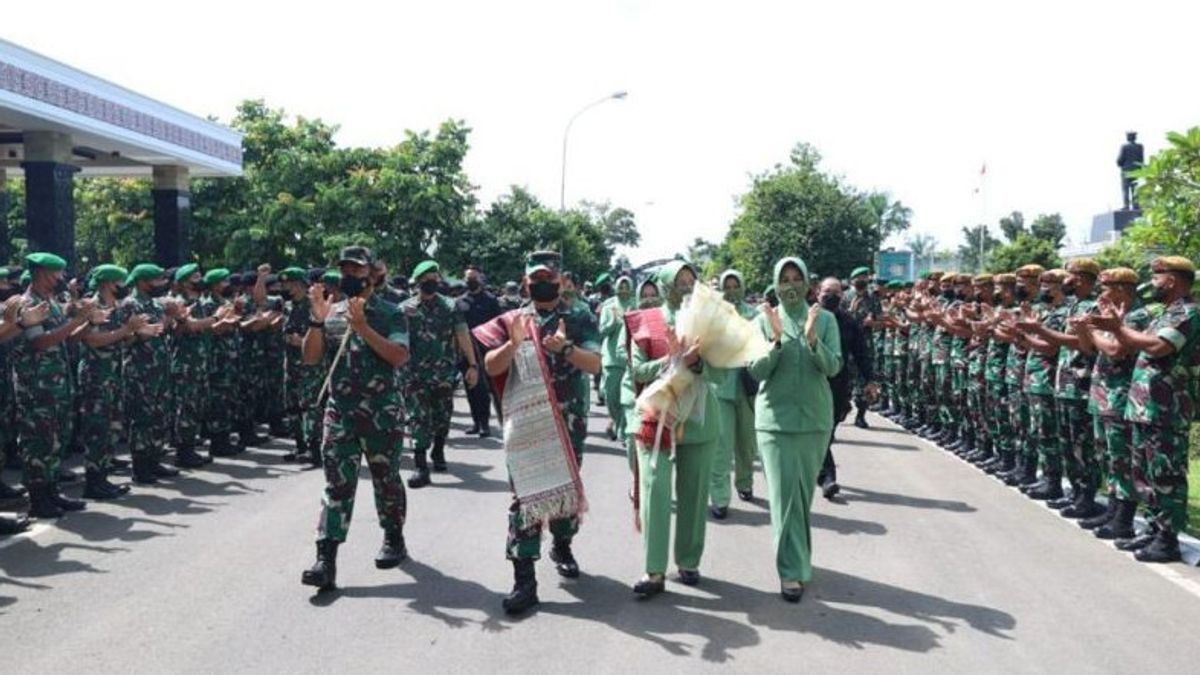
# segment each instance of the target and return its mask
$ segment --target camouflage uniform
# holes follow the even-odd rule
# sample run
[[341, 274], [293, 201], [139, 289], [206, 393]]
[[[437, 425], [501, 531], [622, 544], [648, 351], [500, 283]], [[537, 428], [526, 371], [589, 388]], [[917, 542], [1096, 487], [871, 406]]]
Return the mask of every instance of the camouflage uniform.
[[1030, 349], [1018, 343], [1009, 343], [1004, 373], [1004, 382], [1006, 386], [1008, 407], [1008, 419], [1013, 426], [1012, 442], [1015, 456], [1020, 458], [1027, 464], [1031, 463], [1036, 467], [1037, 457], [1037, 444], [1031, 432], [1030, 419], [1030, 402], [1025, 387], [1025, 373]]
[[[285, 382], [284, 389], [285, 411], [290, 417], [293, 436], [296, 441], [298, 453], [309, 451], [319, 446], [320, 438], [317, 433], [320, 428], [316, 418], [321, 414], [316, 398], [323, 383], [322, 379], [326, 371], [325, 364], [309, 365], [303, 363], [301, 346], [285, 345]], [[303, 338], [309, 327], [311, 303], [306, 296], [298, 300], [290, 300], [286, 307], [287, 318], [284, 325], [284, 335]]]
[[[124, 420], [121, 397], [122, 385], [123, 344], [119, 341], [106, 346], [95, 347], [82, 344], [82, 357], [78, 365], [78, 405], [80, 412], [80, 439], [86, 449], [85, 464], [88, 471], [106, 474], [110, 471], [114, 454], [122, 435]], [[104, 332], [119, 330], [122, 325], [117, 312], [113, 310], [106, 323], [92, 328]], [[104, 309], [110, 308], [97, 297], [97, 307]]]
[[890, 396], [893, 406], [899, 410], [902, 416], [908, 416], [911, 397], [905, 383], [909, 368], [909, 341], [907, 333], [908, 328], [901, 311], [892, 309], [893, 318], [901, 322], [902, 324], [892, 330], [893, 334], [892, 348], [893, 370], [889, 379], [891, 388]]
[[407, 396], [412, 406], [410, 410], [415, 458], [419, 467], [424, 464], [425, 453], [433, 446], [434, 463], [444, 462], [442, 447], [448, 434], [453, 408], [453, 393], [458, 380], [456, 335], [468, 331], [464, 316], [454, 301], [440, 294], [436, 294], [427, 301], [416, 295], [404, 302], [401, 308], [408, 322], [411, 345]]
[[[270, 423], [273, 431], [278, 431], [284, 416], [285, 343], [283, 330], [269, 327], [256, 335], [258, 346], [258, 353], [261, 359], [260, 370], [263, 377], [258, 408], [259, 419]], [[263, 309], [283, 314], [285, 308], [283, 298], [276, 296], [267, 296]]]
[[[204, 431], [216, 445], [226, 445], [233, 427], [233, 410], [238, 406], [237, 395], [239, 364], [238, 347], [241, 337], [240, 332], [234, 329], [225, 333], [213, 335], [209, 354], [207, 374], [208, 378], [207, 403], [204, 407]], [[204, 317], [213, 316], [219, 308], [232, 301], [213, 296], [210, 292], [202, 299], [200, 306]]]
[[[171, 367], [169, 347], [165, 333], [150, 339], [137, 338], [123, 350], [123, 400], [132, 457], [156, 462], [161, 459], [165, 451], [164, 444], [170, 430], [168, 412]], [[145, 315], [150, 324], [164, 323], [166, 319], [163, 307], [158, 301], [134, 289], [129, 297], [120, 303], [118, 311], [120, 323], [124, 323], [134, 314]]]
[[[1066, 462], [1067, 476], [1072, 485], [1094, 491], [1099, 485], [1102, 472], [1096, 449], [1096, 438], [1093, 434], [1094, 421], [1087, 411], [1091, 375], [1095, 359], [1094, 355], [1062, 347], [1059, 353], [1055, 390], [1059, 422], [1059, 440]], [[1068, 318], [1092, 314], [1097, 311], [1096, 301], [1092, 298], [1072, 300], [1069, 305]]]
[[[262, 345], [257, 332], [239, 329], [238, 334], [235, 378], [237, 382], [235, 396], [232, 400], [237, 402], [233, 410], [234, 426], [239, 435], [239, 445], [246, 445], [246, 438], [253, 436], [255, 425], [261, 409], [265, 390], [266, 369]], [[243, 305], [243, 315], [245, 319], [253, 318], [258, 310], [257, 304], [248, 292], [239, 298]]]
[[[214, 338], [210, 331], [186, 333], [180, 331], [176, 333], [171, 345], [171, 379], [176, 387], [174, 426], [174, 436], [179, 448], [193, 448], [200, 444], [201, 425], [205, 417], [205, 406], [209, 399], [208, 366]], [[177, 300], [190, 309], [190, 317], [195, 320], [208, 319], [216, 307], [203, 302], [201, 298], [189, 299], [185, 296], [178, 296]]]
[[1200, 356], [1200, 310], [1194, 297], [1186, 296], [1171, 303], [1150, 325], [1150, 332], [1174, 346], [1175, 350], [1167, 356], [1154, 358], [1139, 352], [1132, 376], [1125, 416], [1133, 425], [1134, 454], [1142, 460], [1134, 463], [1134, 481], [1139, 491], [1147, 495], [1150, 516], [1162, 531], [1180, 533], [1187, 526], [1188, 431], [1195, 414], [1195, 368]]
[[[353, 512], [360, 464], [364, 455], [373, 479], [376, 510], [380, 525], [387, 532], [401, 530], [406, 518], [406, 496], [399, 472], [402, 444], [404, 409], [393, 367], [377, 355], [361, 336], [352, 332], [340, 359], [335, 365], [324, 415], [323, 463], [326, 483], [317, 533], [317, 540], [345, 541]], [[372, 295], [364, 306], [370, 327], [390, 341], [408, 348], [409, 343], [408, 325], [403, 313], [394, 305]], [[323, 330], [326, 358], [332, 359], [349, 327], [347, 300], [332, 305]]]
[[[1026, 359], [1024, 388], [1029, 401], [1030, 438], [1036, 443], [1036, 452], [1046, 473], [1061, 476], [1063, 450], [1058, 437], [1058, 417], [1054, 397], [1058, 355], [1046, 355], [1030, 348]], [[1065, 330], [1065, 322], [1071, 307], [1064, 303], [1057, 306], [1044, 305], [1037, 311], [1043, 325], [1051, 330], [1061, 332]]]
[[[931, 338], [932, 363], [934, 371], [933, 377], [935, 414], [934, 418], [941, 427], [948, 429], [954, 427], [956, 418], [953, 406], [953, 371], [954, 363], [953, 344], [954, 338], [944, 327], [938, 326], [933, 331]], [[960, 304], [958, 300], [949, 301], [942, 299], [939, 304], [941, 312], [946, 313]]]
[[[868, 357], [874, 360], [873, 369], [879, 367], [878, 351], [882, 346], [882, 339], [874, 336], [874, 329], [867, 328], [865, 322], [867, 318], [878, 319], [882, 314], [882, 305], [877, 293], [865, 290], [860, 294], [855, 287], [847, 290], [843, 297], [844, 308], [853, 316], [864, 329], [863, 333], [865, 337]], [[866, 409], [867, 405], [864, 391], [856, 371], [848, 375], [854, 383], [853, 396], [857, 408], [861, 411]]]
[[987, 340], [972, 336], [967, 343], [965, 353], [967, 364], [965, 376], [966, 384], [965, 414], [962, 430], [964, 437], [971, 439], [977, 448], [983, 451], [990, 451], [991, 447], [987, 421], [987, 407], [989, 403], [987, 396], [987, 384], [985, 375], [987, 358]]
[[[1124, 419], [1136, 354], [1131, 354], [1118, 362], [1102, 352], [1095, 357], [1089, 392], [1088, 411], [1094, 415], [1096, 446], [1098, 461], [1105, 461], [1107, 490], [1110, 495], [1125, 501], [1137, 500], [1133, 479], [1133, 462], [1141, 458], [1132, 453], [1132, 431], [1130, 423]], [[1123, 324], [1137, 331], [1145, 331], [1151, 320], [1146, 308], [1138, 306], [1131, 309], [1124, 315]]]
[[991, 441], [993, 451], [999, 455], [1006, 468], [1011, 468], [1015, 453], [1013, 422], [1009, 400], [1009, 390], [1006, 384], [1006, 368], [1011, 345], [993, 336], [986, 340], [984, 359], [984, 381], [986, 389], [986, 399], [983, 414], [987, 427], [987, 436]]
[[24, 295], [27, 306], [49, 301], [51, 310], [41, 325], [25, 329], [22, 337], [13, 342], [9, 356], [13, 368], [17, 434], [24, 467], [23, 482], [30, 489], [53, 485], [57, 479], [64, 438], [62, 421], [72, 415], [72, 395], [66, 351], [62, 343], [44, 350], [34, 350], [31, 341], [38, 336], [55, 331], [69, 321], [62, 307], [50, 298], [43, 298], [31, 288]]

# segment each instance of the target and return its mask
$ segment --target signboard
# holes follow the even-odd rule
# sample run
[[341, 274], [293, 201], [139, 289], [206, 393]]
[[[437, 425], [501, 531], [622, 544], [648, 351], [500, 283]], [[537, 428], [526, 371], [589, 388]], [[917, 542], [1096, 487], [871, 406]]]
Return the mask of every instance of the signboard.
[[914, 281], [913, 254], [909, 251], [882, 251], [878, 253], [877, 266], [877, 278], [886, 281], [894, 280], [909, 281]]

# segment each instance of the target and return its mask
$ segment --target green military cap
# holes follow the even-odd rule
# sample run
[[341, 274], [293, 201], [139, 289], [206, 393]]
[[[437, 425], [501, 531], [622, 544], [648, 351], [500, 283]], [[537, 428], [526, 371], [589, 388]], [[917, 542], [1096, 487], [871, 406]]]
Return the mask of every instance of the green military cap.
[[913, 288], [915, 284], [914, 283], [913, 281], [905, 281], [904, 283], [904, 287], [905, 289], [909, 289]]
[[862, 275], [870, 275], [870, 268], [865, 266], [861, 266], [855, 269], [851, 273], [849, 278], [853, 278]]
[[231, 275], [230, 269], [224, 268], [215, 268], [210, 270], [205, 274], [204, 279], [205, 285], [210, 286], [228, 280]]
[[327, 270], [321, 277], [322, 282], [327, 283], [338, 283], [342, 276], [339, 270]]
[[181, 282], [189, 278], [193, 274], [199, 271], [199, 265], [195, 263], [189, 263], [178, 268], [174, 275], [174, 282]]
[[374, 256], [369, 248], [362, 246], [348, 246], [341, 249], [338, 262], [340, 263], [355, 263], [370, 267], [374, 262]]
[[1151, 263], [1151, 271], [1154, 273], [1166, 273], [1171, 272], [1194, 273], [1196, 272], [1195, 264], [1188, 258], [1181, 256], [1163, 256], [1154, 259]]
[[529, 254], [527, 258], [525, 268], [526, 275], [530, 275], [543, 270], [557, 273], [561, 270], [562, 264], [561, 257], [557, 252], [551, 251], [540, 251]]
[[607, 283], [611, 283], [611, 275], [608, 273], [603, 273], [595, 280], [594, 285], [598, 287]]
[[31, 274], [29, 270], [24, 270], [21, 274], [19, 278], [19, 284], [23, 286], [27, 286], [31, 281]]
[[154, 279], [165, 275], [165, 270], [157, 265], [152, 263], [143, 263], [134, 267], [127, 277], [126, 284], [133, 284], [139, 281]]
[[123, 267], [113, 264], [102, 264], [93, 269], [90, 275], [90, 284], [97, 284], [107, 282], [117, 282], [123, 286], [128, 275], [128, 271]]
[[415, 266], [411, 275], [413, 280], [418, 280], [422, 276], [430, 272], [438, 272], [440, 275], [440, 265], [434, 260], [430, 259], [421, 262]]
[[1106, 285], [1124, 284], [1135, 285], [1138, 283], [1138, 276], [1136, 271], [1132, 269], [1124, 267], [1117, 267], [1104, 270], [1100, 273], [1100, 283]]
[[53, 271], [64, 270], [67, 264], [66, 260], [59, 256], [48, 252], [35, 252], [25, 256], [25, 261], [28, 268], [32, 270], [39, 267], [49, 269]]
[[278, 275], [278, 279], [281, 281], [306, 281], [306, 276], [307, 274], [305, 269], [293, 266], [283, 269]]

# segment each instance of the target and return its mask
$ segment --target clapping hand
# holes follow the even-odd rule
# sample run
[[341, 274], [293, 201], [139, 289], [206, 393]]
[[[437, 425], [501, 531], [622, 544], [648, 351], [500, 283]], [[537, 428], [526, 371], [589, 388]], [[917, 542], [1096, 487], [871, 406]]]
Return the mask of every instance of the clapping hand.
[[816, 324], [817, 318], [824, 310], [815, 307], [809, 310], [805, 325], [805, 338], [811, 348], [815, 348], [817, 343]]
[[325, 285], [321, 283], [317, 283], [312, 285], [309, 291], [310, 309], [310, 316], [313, 322], [322, 323], [327, 319], [329, 314], [331, 305], [325, 294]]
[[515, 347], [519, 347], [522, 342], [526, 339], [526, 328], [524, 316], [517, 315], [513, 320], [509, 328], [509, 343]]
[[19, 320], [22, 326], [27, 327], [31, 327], [39, 325], [49, 316], [50, 306], [48, 302], [44, 301], [34, 305], [24, 306], [19, 315]]
[[765, 303], [760, 306], [760, 311], [767, 317], [772, 333], [772, 342], [776, 342], [780, 340], [783, 333], [782, 322], [777, 309], [768, 303]]
[[368, 324], [365, 312], [365, 307], [366, 299], [362, 297], [353, 297], [348, 300], [347, 317], [348, 322], [352, 330], [361, 335]]
[[556, 332], [543, 338], [542, 345], [549, 351], [556, 354], [561, 354], [567, 342], [568, 342], [565, 321], [560, 318]]

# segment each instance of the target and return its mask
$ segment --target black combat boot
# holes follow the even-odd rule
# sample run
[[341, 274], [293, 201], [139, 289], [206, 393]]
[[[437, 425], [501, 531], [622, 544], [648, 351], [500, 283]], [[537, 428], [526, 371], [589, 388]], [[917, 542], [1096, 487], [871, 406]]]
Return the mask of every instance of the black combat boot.
[[1047, 501], [1047, 506], [1052, 509], [1061, 511], [1073, 505], [1081, 493], [1082, 489], [1081, 485], [1078, 480], [1068, 479], [1070, 484], [1070, 491], [1065, 493], [1062, 497]]
[[431, 484], [430, 475], [427, 460], [426, 451], [414, 451], [414, 464], [415, 472], [407, 481], [408, 488], [417, 489], [422, 488]]
[[854, 423], [855, 426], [861, 429], [866, 429], [870, 428], [865, 418], [866, 409], [862, 408], [858, 408], [858, 411]]
[[26, 530], [30, 525], [29, 518], [23, 514], [16, 514], [12, 517], [6, 516], [0, 516], [0, 535], [10, 535], [17, 534]]
[[308, 451], [309, 455], [308, 460], [313, 468], [319, 468], [323, 466], [322, 449], [322, 445], [321, 441], [317, 441], [308, 445]]
[[1158, 526], [1151, 520], [1142, 531], [1127, 539], [1118, 539], [1113, 543], [1117, 549], [1124, 551], [1136, 551], [1146, 547], [1155, 539], [1159, 531]]
[[1116, 503], [1115, 510], [1110, 520], [1096, 527], [1093, 531], [1095, 537], [1105, 540], [1120, 540], [1125, 541], [1133, 539], [1135, 535], [1133, 525], [1137, 507], [1137, 502], [1130, 500], [1123, 500], [1111, 499], [1110, 503]]
[[431, 454], [432, 465], [434, 472], [443, 472], [447, 471], [447, 466], [444, 449], [446, 440], [445, 435], [439, 435], [434, 438]]
[[110, 500], [128, 493], [128, 487], [116, 485], [108, 481], [106, 473], [101, 470], [88, 470], [86, 474], [86, 482], [82, 496], [87, 499], [98, 500]]
[[237, 450], [231, 445], [229, 435], [227, 434], [220, 434], [213, 436], [210, 440], [210, 454], [214, 457], [231, 457], [237, 454]]
[[550, 553], [550, 558], [556, 565], [556, 569], [559, 575], [566, 578], [576, 578], [580, 575], [580, 571], [569, 541], [555, 541]]
[[64, 468], [60, 468], [57, 475], [56, 484], [73, 484], [79, 481], [79, 475], [70, 469]]
[[503, 600], [502, 605], [506, 613], [512, 615], [520, 614], [540, 603], [537, 593], [537, 585], [534, 561], [529, 559], [519, 559], [513, 561], [514, 573], [514, 586], [512, 592]]
[[1037, 473], [1038, 461], [1035, 457], [1025, 457], [1025, 463], [1020, 472], [1016, 477], [1016, 481], [1015, 485], [1024, 492], [1040, 483]]
[[155, 463], [152, 459], [144, 457], [134, 457], [133, 462], [132, 471], [133, 481], [138, 484], [155, 484], [159, 482], [153, 469]]
[[0, 480], [0, 500], [14, 500], [26, 497], [27, 491], [23, 486], [11, 486]]
[[339, 542], [328, 539], [323, 539], [316, 542], [317, 556], [313, 566], [302, 573], [302, 584], [317, 587], [319, 591], [330, 590], [336, 588], [336, 561]]
[[1136, 551], [1134, 555], [1139, 562], [1150, 563], [1162, 563], [1177, 562], [1181, 560], [1181, 554], [1177, 534], [1162, 529], [1150, 544], [1140, 550]]
[[1107, 510], [1095, 502], [1096, 481], [1092, 479], [1085, 479], [1079, 482], [1073, 503], [1060, 512], [1063, 517], [1075, 519], [1093, 518], [1103, 513]]
[[57, 505], [50, 495], [51, 491], [51, 485], [30, 485], [28, 488], [30, 504], [29, 516], [40, 519], [50, 519], [59, 518], [64, 515], [63, 509]]
[[1094, 530], [1110, 522], [1116, 513], [1118, 508], [1118, 501], [1114, 496], [1109, 495], [1104, 513], [1091, 517], [1078, 520], [1079, 527], [1088, 530]]
[[282, 416], [277, 416], [269, 420], [268, 425], [268, 431], [270, 436], [277, 438], [286, 438], [291, 435], [291, 431]]
[[183, 444], [176, 449], [176, 466], [184, 468], [196, 468], [203, 467], [206, 463], [203, 457], [196, 452], [194, 446], [190, 444]]
[[266, 437], [258, 435], [255, 426], [254, 422], [249, 422], [239, 426], [238, 431], [238, 447], [243, 450], [248, 447], [258, 447], [264, 444], [269, 440]]
[[375, 558], [375, 566], [379, 569], [388, 569], [397, 567], [408, 557], [404, 538], [401, 529], [397, 528], [385, 531], [383, 543]]
[[1044, 483], [1031, 489], [1025, 494], [1031, 499], [1038, 501], [1049, 501], [1063, 497], [1061, 468], [1056, 467], [1049, 467], [1044, 473]]
[[60, 509], [65, 512], [83, 511], [86, 507], [86, 503], [82, 500], [78, 500], [67, 497], [60, 492], [57, 485], [53, 484], [49, 486], [49, 499]]
[[156, 460], [150, 461], [150, 469], [156, 477], [163, 478], [171, 478], [179, 476], [180, 473], [178, 469], [162, 463]]

